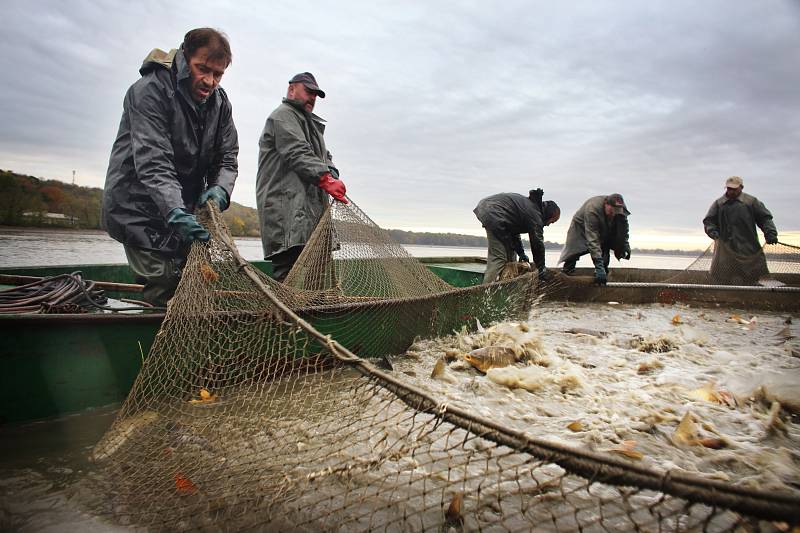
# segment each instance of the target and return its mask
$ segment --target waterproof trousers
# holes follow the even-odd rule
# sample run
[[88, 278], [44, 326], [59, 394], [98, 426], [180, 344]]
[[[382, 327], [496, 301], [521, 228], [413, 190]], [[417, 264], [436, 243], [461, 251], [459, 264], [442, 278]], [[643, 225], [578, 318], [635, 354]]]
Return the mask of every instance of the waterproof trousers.
[[503, 268], [507, 263], [516, 261], [516, 253], [513, 249], [510, 244], [503, 241], [493, 234], [490, 230], [486, 229], [488, 243], [487, 260], [487, 265], [483, 280], [483, 283], [490, 283], [496, 281]]
[[181, 276], [181, 270], [185, 263], [185, 257], [174, 257], [156, 251], [125, 245], [124, 248], [129, 265], [136, 276], [137, 283], [144, 284], [143, 297], [144, 301], [158, 307], [165, 307], [168, 301], [174, 294]]

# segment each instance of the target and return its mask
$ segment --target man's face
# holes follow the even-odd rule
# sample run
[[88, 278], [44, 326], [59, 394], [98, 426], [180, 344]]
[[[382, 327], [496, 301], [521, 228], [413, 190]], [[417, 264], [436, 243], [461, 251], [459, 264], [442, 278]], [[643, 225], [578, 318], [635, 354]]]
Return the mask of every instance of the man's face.
[[734, 188], [730, 187], [726, 188], [725, 196], [730, 199], [735, 199], [739, 197], [742, 192], [743, 187], [742, 186]]
[[188, 58], [188, 62], [191, 75], [191, 94], [194, 101], [201, 103], [205, 101], [219, 84], [228, 65], [224, 59], [208, 59], [209, 47], [203, 47], [198, 49], [192, 57]]
[[557, 212], [548, 219], [543, 225], [548, 226], [556, 222], [560, 219], [560, 212]]
[[289, 86], [287, 97], [300, 103], [307, 112], [311, 113], [314, 109], [317, 93], [309, 90], [301, 83], [294, 83]]

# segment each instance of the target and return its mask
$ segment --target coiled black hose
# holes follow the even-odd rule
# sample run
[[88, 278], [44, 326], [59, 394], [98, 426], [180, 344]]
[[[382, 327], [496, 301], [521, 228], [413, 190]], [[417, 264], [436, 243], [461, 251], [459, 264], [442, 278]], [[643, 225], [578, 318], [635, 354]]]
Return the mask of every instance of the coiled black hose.
[[82, 279], [82, 274], [79, 270], [70, 274], [63, 274], [45, 278], [23, 285], [6, 289], [0, 291], [0, 314], [23, 313], [39, 314], [50, 313], [87, 313], [91, 308], [117, 312], [121, 311], [142, 310], [160, 311], [164, 308], [157, 308], [144, 303], [139, 307], [116, 308], [105, 305], [108, 301], [103, 290], [97, 287], [94, 281]]

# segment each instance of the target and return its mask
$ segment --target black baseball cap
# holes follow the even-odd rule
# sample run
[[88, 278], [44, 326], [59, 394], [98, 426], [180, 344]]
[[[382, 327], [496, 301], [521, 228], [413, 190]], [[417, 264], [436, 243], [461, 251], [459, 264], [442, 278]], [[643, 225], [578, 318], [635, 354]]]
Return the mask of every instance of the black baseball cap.
[[325, 98], [325, 92], [318, 86], [314, 76], [309, 72], [303, 72], [296, 75], [289, 80], [289, 84], [301, 83], [309, 90], [314, 92], [321, 98]]
[[627, 208], [625, 204], [624, 200], [621, 194], [617, 193], [614, 193], [606, 197], [606, 202], [614, 208], [616, 214], [623, 214], [627, 216], [631, 214]]

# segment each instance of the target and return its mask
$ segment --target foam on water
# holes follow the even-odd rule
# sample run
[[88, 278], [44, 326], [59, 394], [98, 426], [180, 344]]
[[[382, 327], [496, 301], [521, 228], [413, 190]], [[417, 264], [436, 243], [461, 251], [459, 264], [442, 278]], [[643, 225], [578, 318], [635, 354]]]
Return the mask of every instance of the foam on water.
[[[680, 306], [568, 305], [554, 303], [537, 306], [527, 324], [499, 324], [476, 335], [457, 335], [435, 341], [420, 342], [412, 348], [417, 358], [398, 362], [396, 370], [410, 374], [417, 383], [447, 397], [449, 402], [530, 434], [598, 451], [618, 450], [622, 442], [644, 455], [637, 464], [662, 469], [676, 468], [712, 478], [731, 480], [738, 484], [765, 489], [800, 490], [800, 427], [797, 423], [800, 373], [800, 359], [789, 355], [798, 349], [795, 339], [780, 334], [787, 316], [767, 313], [739, 320], [730, 310], [694, 309]], [[461, 363], [451, 363], [449, 373], [454, 379], [445, 382], [426, 378], [431, 374], [417, 369], [429, 367], [444, 351], [498, 344], [509, 345], [513, 336], [522, 344], [540, 343], [539, 362], [489, 370], [485, 376]], [[702, 445], [676, 446], [671, 437], [686, 413], [690, 411], [698, 437], [710, 445], [723, 443], [723, 449], [713, 449]], [[779, 428], [772, 427], [769, 412], [773, 401], [780, 402]], [[706, 400], [697, 390], [712, 391], [716, 400]]]

